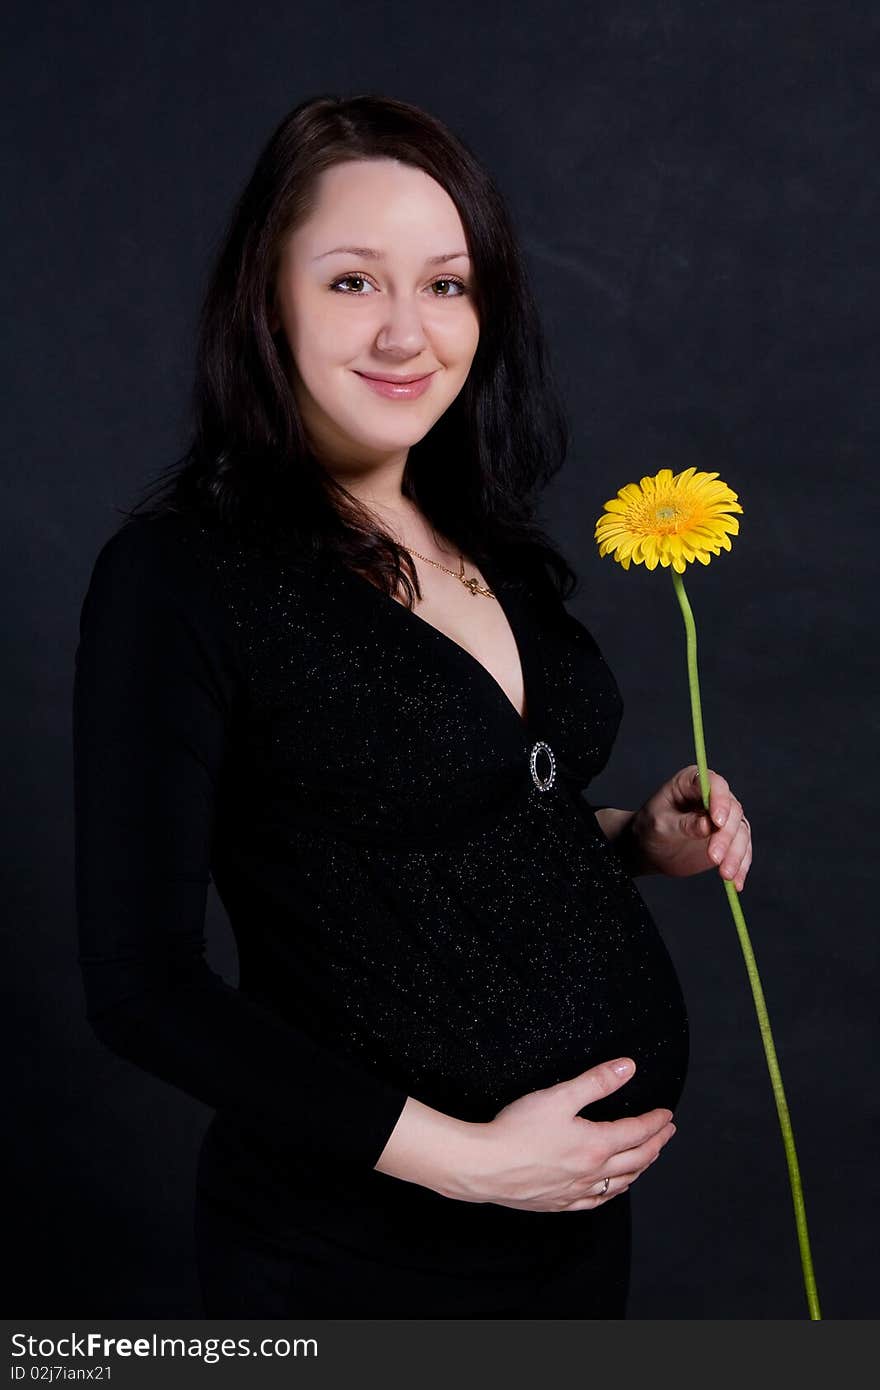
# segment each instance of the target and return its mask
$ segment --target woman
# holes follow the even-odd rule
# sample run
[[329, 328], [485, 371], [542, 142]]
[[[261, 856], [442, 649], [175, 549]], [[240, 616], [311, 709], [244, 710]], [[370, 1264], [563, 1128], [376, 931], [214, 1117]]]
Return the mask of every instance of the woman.
[[[591, 808], [580, 793], [607, 762], [623, 712], [619, 689], [591, 634], [563, 606], [575, 576], [533, 519], [536, 494], [561, 465], [567, 438], [522, 260], [502, 198], [469, 149], [433, 117], [401, 102], [366, 96], [303, 102], [275, 131], [235, 209], [210, 282], [201, 323], [192, 445], [157, 502], [129, 518], [100, 551], [83, 606], [74, 691], [78, 920], [88, 1016], [97, 1036], [114, 1051], [216, 1109], [199, 1154], [196, 1246], [207, 1316], [625, 1317], [630, 1255], [630, 1188], [669, 1141], [687, 1066], [687, 1017], [674, 969], [632, 874], [701, 872], [715, 849], [743, 881], [750, 858], [747, 827], [724, 778], [712, 773], [712, 807], [729, 811], [724, 831], [709, 826], [688, 767], [638, 809]], [[240, 986], [226, 984], [203, 960], [205, 896], [212, 875], [237, 939]]]

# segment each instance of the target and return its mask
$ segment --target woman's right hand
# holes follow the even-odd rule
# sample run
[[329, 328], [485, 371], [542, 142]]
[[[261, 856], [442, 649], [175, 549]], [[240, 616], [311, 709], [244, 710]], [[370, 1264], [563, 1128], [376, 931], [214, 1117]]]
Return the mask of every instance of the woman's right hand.
[[[633, 1059], [623, 1058], [601, 1063], [568, 1080], [526, 1094], [505, 1106], [490, 1123], [473, 1126], [473, 1143], [468, 1161], [460, 1165], [445, 1187], [445, 1194], [460, 1200], [538, 1211], [574, 1211], [592, 1209], [625, 1191], [653, 1163], [676, 1130], [670, 1110], [662, 1108], [612, 1121], [592, 1121], [578, 1115], [577, 1111], [622, 1087], [636, 1071]], [[624, 1062], [629, 1067], [623, 1075], [613, 1069]], [[606, 1192], [602, 1192], [606, 1175], [610, 1178]]]

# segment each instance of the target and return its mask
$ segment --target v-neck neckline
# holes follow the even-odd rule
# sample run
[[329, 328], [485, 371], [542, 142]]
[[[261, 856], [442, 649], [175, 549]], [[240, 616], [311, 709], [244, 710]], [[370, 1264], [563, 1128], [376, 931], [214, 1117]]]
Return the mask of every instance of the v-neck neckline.
[[355, 570], [339, 561], [339, 569], [360, 588], [369, 590], [382, 606], [390, 605], [397, 610], [405, 623], [416, 623], [428, 631], [424, 635], [454, 653], [484, 682], [488, 682], [519, 728], [523, 739], [528, 740], [538, 718], [538, 711], [535, 704], [538, 695], [537, 667], [533, 666], [531, 645], [526, 626], [520, 624], [515, 599], [491, 564], [481, 563], [481, 568], [507, 620], [518, 656], [521, 672], [526, 713], [524, 718], [501, 684], [485, 664], [454, 638], [409, 607], [382, 590]]

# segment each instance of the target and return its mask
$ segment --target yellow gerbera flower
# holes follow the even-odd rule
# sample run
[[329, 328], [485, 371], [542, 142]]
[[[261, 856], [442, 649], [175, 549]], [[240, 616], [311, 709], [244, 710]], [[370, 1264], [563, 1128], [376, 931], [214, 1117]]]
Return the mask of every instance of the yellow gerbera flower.
[[[700, 792], [706, 813], [710, 812], [710, 786], [698, 680], [696, 627], [682, 576], [687, 564], [696, 559], [708, 565], [710, 555], [731, 548], [729, 534], [738, 534], [740, 524], [730, 513], [743, 513], [736, 494], [712, 472], [698, 472], [693, 466], [674, 476], [668, 467], [620, 489], [616, 497], [607, 502], [594, 530], [601, 556], [610, 553], [626, 570], [633, 561], [654, 570], [658, 563], [672, 568], [671, 581], [685, 624], [688, 679]], [[774, 1094], [786, 1155], [806, 1294], [811, 1319], [821, 1319], [794, 1138], [763, 991], [737, 889], [732, 880], [723, 882], [745, 960]], [[638, 842], [642, 832], [635, 828], [634, 836]]]
[[718, 472], [700, 472], [691, 467], [674, 476], [669, 468], [662, 469], [654, 476], [642, 477], [639, 484], [629, 483], [620, 489], [616, 497], [608, 500], [594, 530], [601, 556], [610, 553], [627, 570], [631, 561], [644, 564], [653, 571], [658, 563], [667, 568], [671, 563], [676, 573], [683, 573], [687, 564], [695, 559], [707, 566], [711, 554], [732, 549], [728, 533], [738, 534], [739, 522], [727, 513], [743, 511], [734, 492], [718, 478]]

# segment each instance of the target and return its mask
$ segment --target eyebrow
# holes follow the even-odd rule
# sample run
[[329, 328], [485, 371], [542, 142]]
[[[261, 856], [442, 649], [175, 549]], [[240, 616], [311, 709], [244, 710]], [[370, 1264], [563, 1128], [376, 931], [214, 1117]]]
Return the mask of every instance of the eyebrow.
[[[378, 260], [384, 259], [384, 253], [368, 247], [346, 246], [340, 246], [324, 252], [312, 259], [318, 260], [331, 255], [341, 253], [346, 253], [367, 259]], [[439, 264], [459, 258], [470, 259], [467, 253], [462, 251], [433, 256], [426, 258], [426, 264]]]

